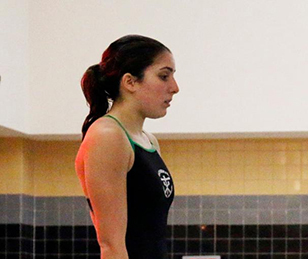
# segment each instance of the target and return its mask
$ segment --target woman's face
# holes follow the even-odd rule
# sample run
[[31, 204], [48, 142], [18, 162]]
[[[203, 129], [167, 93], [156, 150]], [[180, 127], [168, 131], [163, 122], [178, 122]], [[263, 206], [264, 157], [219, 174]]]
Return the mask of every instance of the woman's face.
[[138, 100], [140, 104], [140, 111], [144, 117], [153, 118], [157, 118], [165, 116], [168, 107], [169, 107], [174, 94], [178, 93], [179, 89], [175, 79], [174, 80], [175, 64], [173, 56], [170, 52], [166, 51], [157, 57], [153, 64], [146, 68], [144, 72], [144, 79], [140, 82], [136, 82], [138, 85], [138, 89], [136, 93]]

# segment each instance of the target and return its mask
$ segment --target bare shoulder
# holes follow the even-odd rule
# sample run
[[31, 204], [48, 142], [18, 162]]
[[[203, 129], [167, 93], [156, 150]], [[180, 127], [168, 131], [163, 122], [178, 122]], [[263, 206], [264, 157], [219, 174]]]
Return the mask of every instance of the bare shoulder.
[[94, 143], [93, 142], [97, 145], [103, 145], [107, 144], [114, 143], [115, 145], [120, 144], [124, 145], [128, 143], [126, 140], [126, 137], [124, 131], [118, 126], [116, 122], [108, 118], [100, 118], [93, 123], [89, 129], [85, 137], [84, 141], [86, 145]]
[[90, 156], [94, 159], [98, 161], [108, 160], [108, 163], [117, 163], [117, 165], [121, 167], [121, 163], [126, 163], [129, 170], [133, 153], [132, 149], [124, 131], [118, 126], [116, 122], [110, 119], [104, 118], [100, 118], [92, 124], [87, 133], [82, 143], [79, 151], [77, 157], [76, 161], [80, 160], [84, 161], [86, 159]]

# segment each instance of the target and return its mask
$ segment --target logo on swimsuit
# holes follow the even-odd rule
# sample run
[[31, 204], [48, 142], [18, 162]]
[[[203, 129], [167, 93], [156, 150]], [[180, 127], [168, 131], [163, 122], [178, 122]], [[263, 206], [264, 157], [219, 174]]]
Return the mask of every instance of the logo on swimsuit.
[[173, 189], [173, 187], [171, 183], [171, 178], [169, 174], [169, 173], [162, 169], [160, 169], [159, 171], [158, 169], [158, 174], [163, 184], [163, 188], [166, 198], [169, 198], [171, 196]]

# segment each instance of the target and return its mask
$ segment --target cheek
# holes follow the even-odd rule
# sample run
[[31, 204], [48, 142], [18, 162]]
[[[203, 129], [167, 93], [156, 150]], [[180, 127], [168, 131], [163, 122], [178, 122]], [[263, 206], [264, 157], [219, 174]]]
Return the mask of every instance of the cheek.
[[161, 103], [163, 99], [159, 94], [154, 91], [147, 91], [145, 92], [144, 93], [143, 98], [141, 101], [143, 109], [147, 114], [147, 116], [152, 117], [158, 117], [155, 115], [161, 108]]
[[150, 84], [152, 85], [147, 85], [143, 90], [143, 94], [144, 100], [151, 102], [161, 99], [163, 95], [162, 86], [158, 84]]
[[154, 106], [152, 105], [157, 105], [165, 98], [164, 96], [165, 86], [159, 79], [153, 78], [151, 78], [144, 82], [144, 83], [141, 89], [140, 90], [141, 98], [141, 102], [145, 105]]

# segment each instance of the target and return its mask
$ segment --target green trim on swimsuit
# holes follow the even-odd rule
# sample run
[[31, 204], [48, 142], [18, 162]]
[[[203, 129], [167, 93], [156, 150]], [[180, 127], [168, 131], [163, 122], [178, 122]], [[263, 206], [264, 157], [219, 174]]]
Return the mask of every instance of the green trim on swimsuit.
[[135, 146], [137, 146], [149, 152], [154, 152], [157, 150], [154, 147], [153, 143], [150, 140], [150, 142], [152, 146], [152, 148], [149, 148], [149, 149], [142, 146], [133, 140], [130, 136], [127, 130], [126, 129], [119, 120], [115, 117], [111, 115], [108, 114], [103, 117], [108, 117], [116, 121], [118, 124], [124, 131], [134, 151], [135, 151]]

